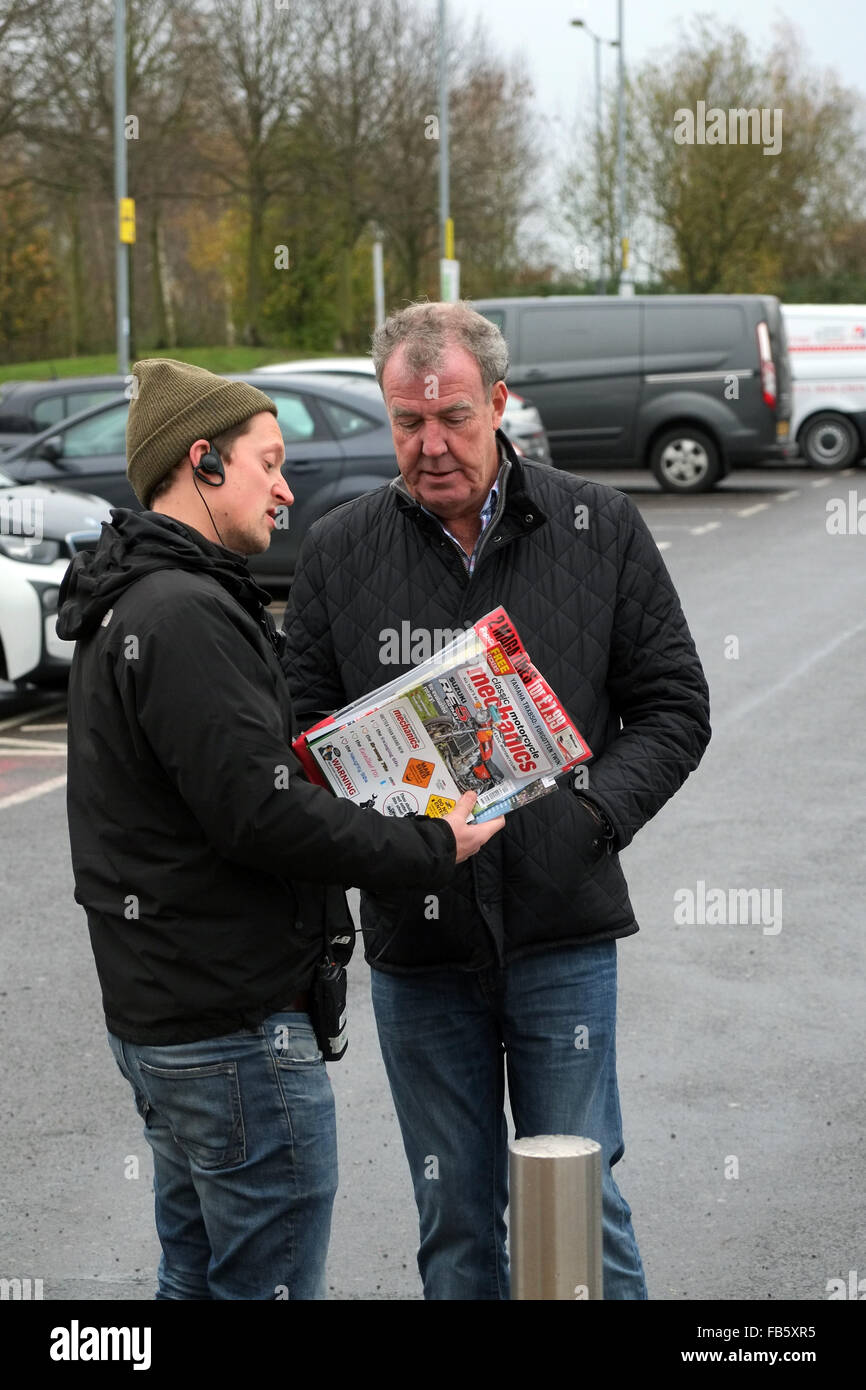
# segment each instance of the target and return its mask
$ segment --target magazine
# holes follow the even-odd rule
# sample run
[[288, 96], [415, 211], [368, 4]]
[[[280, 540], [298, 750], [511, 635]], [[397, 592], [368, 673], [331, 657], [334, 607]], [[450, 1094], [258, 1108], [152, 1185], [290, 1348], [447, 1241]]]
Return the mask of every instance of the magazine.
[[555, 778], [593, 755], [543, 675], [536, 669], [505, 609], [500, 607], [483, 617], [430, 658], [380, 688], [327, 717], [294, 741], [293, 747], [311, 779], [360, 806], [389, 815], [447, 816], [465, 791], [478, 793], [470, 822], [478, 823], [514, 810], [556, 789]]

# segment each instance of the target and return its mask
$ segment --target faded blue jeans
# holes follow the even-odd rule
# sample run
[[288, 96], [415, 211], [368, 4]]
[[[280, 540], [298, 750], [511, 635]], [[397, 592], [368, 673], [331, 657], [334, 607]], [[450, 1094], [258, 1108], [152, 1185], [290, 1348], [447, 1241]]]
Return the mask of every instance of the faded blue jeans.
[[472, 972], [446, 970], [397, 976], [372, 968], [372, 995], [380, 1042], [412, 1178], [420, 1221], [419, 1267], [427, 1299], [493, 1300], [510, 1298], [505, 1218], [508, 1195], [508, 1158], [504, 1095], [504, 1061], [516, 1138], [545, 1134], [572, 1134], [596, 1140], [602, 1147], [604, 1299], [646, 1299], [646, 1287], [629, 1208], [611, 1173], [624, 1151], [615, 1057], [617, 973], [614, 941], [547, 951], [521, 959], [504, 968]]
[[156, 1227], [163, 1251], [159, 1266], [157, 1299], [293, 1300], [325, 1297], [324, 1271], [337, 1178], [336, 1126], [333, 1093], [307, 1013], [283, 1012], [271, 1015], [257, 1028], [194, 1043], [156, 1046], [126, 1042], [109, 1033], [109, 1043], [122, 1074], [130, 1082], [153, 1154]]

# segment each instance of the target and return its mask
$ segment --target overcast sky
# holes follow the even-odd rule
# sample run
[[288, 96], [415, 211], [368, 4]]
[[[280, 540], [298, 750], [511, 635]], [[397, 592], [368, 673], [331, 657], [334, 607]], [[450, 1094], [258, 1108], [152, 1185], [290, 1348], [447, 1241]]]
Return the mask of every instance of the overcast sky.
[[[594, 45], [586, 33], [569, 25], [572, 18], [581, 18], [604, 40], [616, 37], [618, 0], [448, 0], [449, 15], [481, 18], [496, 52], [504, 59], [521, 61], [534, 87], [536, 112], [543, 120], [549, 146], [565, 150], [578, 117], [590, 122], [594, 119]], [[746, 35], [756, 56], [771, 46], [776, 21], [786, 21], [798, 29], [809, 68], [832, 69], [842, 82], [866, 99], [866, 3], [862, 0], [787, 0], [783, 7], [774, 0], [709, 0], [705, 3], [690, 3], [686, 0], [624, 0], [624, 53], [627, 68], [676, 48], [682, 32], [697, 15], [709, 15], [721, 26], [739, 27]], [[604, 84], [616, 74], [617, 50], [605, 47], [602, 51], [602, 75]], [[552, 187], [556, 171], [548, 169], [545, 184]]]
[[[806, 50], [815, 66], [833, 68], [845, 84], [866, 95], [866, 6], [862, 0], [787, 0], [783, 6], [770, 0], [713, 0], [692, 4], [679, 0], [624, 0], [625, 64], [641, 62], [677, 45], [680, 33], [696, 15], [706, 14], [718, 20], [720, 26], [732, 26], [744, 31], [758, 52], [770, 44], [775, 20], [786, 20], [800, 30]], [[571, 18], [581, 18], [604, 39], [616, 38], [618, 0], [495, 0], [449, 0], [449, 12], [481, 17], [501, 56], [524, 59], [541, 108], [569, 123], [580, 110], [593, 111], [593, 44], [587, 34], [569, 26]], [[603, 49], [603, 77], [615, 73], [616, 50]]]

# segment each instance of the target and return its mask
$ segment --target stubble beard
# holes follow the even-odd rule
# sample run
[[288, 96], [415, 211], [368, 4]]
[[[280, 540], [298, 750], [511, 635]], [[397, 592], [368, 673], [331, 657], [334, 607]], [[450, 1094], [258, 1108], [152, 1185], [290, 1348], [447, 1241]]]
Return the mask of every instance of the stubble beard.
[[221, 528], [225, 547], [245, 557], [261, 554], [269, 549], [271, 538], [270, 532], [266, 536], [261, 529], [250, 524], [245, 526], [241, 525], [226, 526]]

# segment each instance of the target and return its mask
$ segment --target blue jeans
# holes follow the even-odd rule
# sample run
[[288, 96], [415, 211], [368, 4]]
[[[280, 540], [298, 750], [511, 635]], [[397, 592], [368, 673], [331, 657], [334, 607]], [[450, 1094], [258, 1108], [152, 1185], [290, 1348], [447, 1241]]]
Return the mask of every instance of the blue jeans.
[[257, 1028], [191, 1043], [159, 1046], [128, 1043], [109, 1033], [109, 1043], [122, 1074], [130, 1082], [153, 1154], [156, 1227], [163, 1251], [159, 1266], [157, 1299], [229, 1299], [234, 1300], [313, 1299], [325, 1297], [324, 1271], [337, 1178], [336, 1126], [333, 1093], [308, 1015], [292, 1011], [273, 1014]]
[[516, 1137], [567, 1133], [597, 1140], [602, 1148], [604, 1299], [646, 1299], [646, 1287], [629, 1208], [612, 1177], [612, 1168], [624, 1152], [615, 1062], [616, 944], [606, 943], [551, 950], [516, 961], [505, 968], [471, 972], [445, 970], [400, 977], [372, 969], [372, 995], [380, 1042], [411, 1173], [420, 1220], [419, 1266], [426, 1299], [509, 1299], [505, 1217], [508, 1197], [507, 1127], [504, 1112], [504, 1057]]

